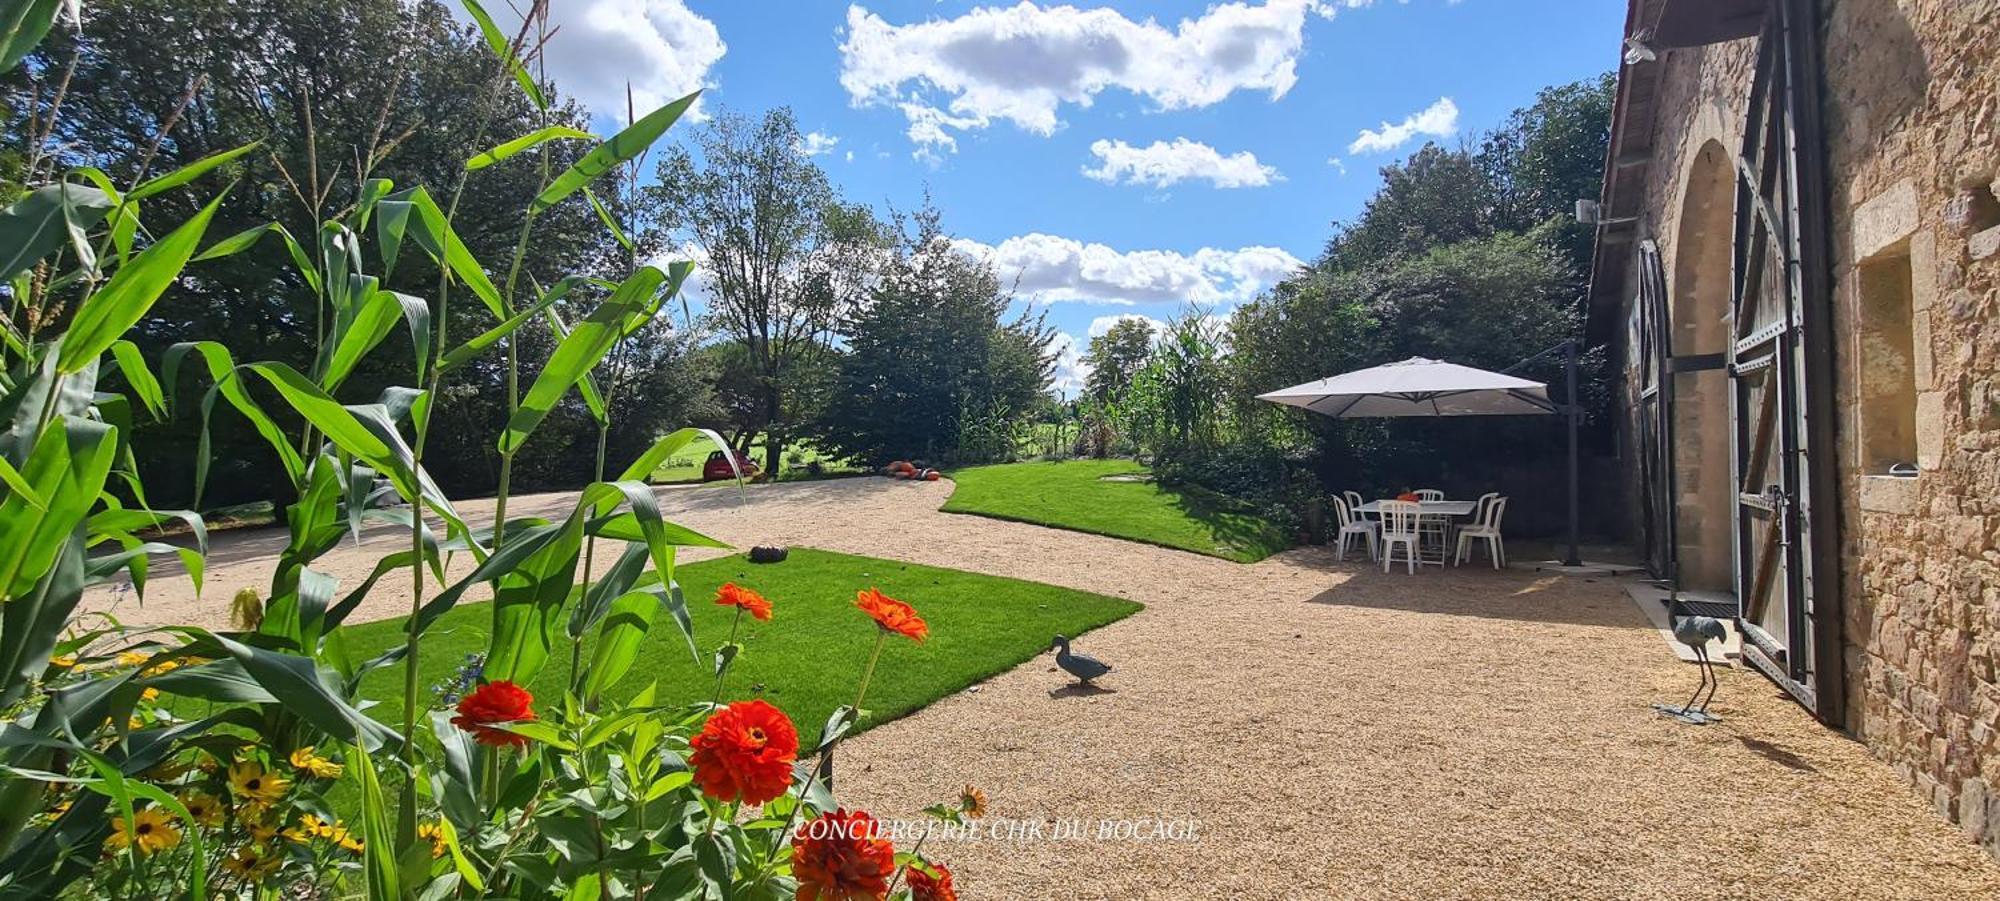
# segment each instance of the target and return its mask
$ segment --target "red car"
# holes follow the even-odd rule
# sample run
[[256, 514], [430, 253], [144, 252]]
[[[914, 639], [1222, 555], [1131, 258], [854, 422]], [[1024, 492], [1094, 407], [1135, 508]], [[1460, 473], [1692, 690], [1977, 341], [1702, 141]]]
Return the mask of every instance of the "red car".
[[[726, 450], [716, 450], [710, 454], [704, 465], [702, 477], [705, 482], [737, 478], [737, 472], [733, 471], [730, 462], [733, 452]], [[743, 479], [752, 479], [760, 473], [759, 467], [747, 458], [737, 457], [735, 461]]]

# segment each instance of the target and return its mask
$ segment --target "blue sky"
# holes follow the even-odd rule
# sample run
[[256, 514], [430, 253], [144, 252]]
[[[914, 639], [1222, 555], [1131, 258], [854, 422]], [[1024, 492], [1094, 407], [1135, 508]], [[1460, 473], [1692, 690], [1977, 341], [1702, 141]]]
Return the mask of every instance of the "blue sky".
[[[1079, 347], [1113, 315], [1173, 316], [1192, 301], [1225, 313], [1322, 247], [1333, 221], [1355, 216], [1378, 182], [1377, 169], [1432, 140], [1454, 143], [1497, 124], [1544, 86], [1589, 77], [1615, 67], [1624, 5], [1604, 0], [1270, 0], [1221, 4], [1178, 2], [979, 3], [942, 0], [745, 2], [741, 0], [558, 0], [549, 74], [595, 109], [611, 103], [632, 80], [643, 102], [703, 86], [705, 106], [751, 113], [789, 104], [821, 153], [816, 158], [847, 197], [878, 206], [914, 207], [927, 187], [966, 251], [987, 257]], [[1074, 379], [1073, 355], [1062, 376]]]

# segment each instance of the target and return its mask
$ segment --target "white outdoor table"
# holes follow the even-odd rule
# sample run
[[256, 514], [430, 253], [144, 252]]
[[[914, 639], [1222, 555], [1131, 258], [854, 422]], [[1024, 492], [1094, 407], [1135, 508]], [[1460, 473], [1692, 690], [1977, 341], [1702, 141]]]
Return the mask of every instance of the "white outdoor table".
[[[1473, 501], [1416, 501], [1420, 514], [1456, 517], [1472, 515], [1477, 504]], [[1436, 548], [1437, 554], [1434, 560], [1428, 553], [1419, 553], [1419, 562], [1428, 565], [1444, 566], [1452, 549], [1440, 546]], [[1382, 500], [1373, 500], [1361, 504], [1357, 509], [1357, 513], [1380, 515]]]

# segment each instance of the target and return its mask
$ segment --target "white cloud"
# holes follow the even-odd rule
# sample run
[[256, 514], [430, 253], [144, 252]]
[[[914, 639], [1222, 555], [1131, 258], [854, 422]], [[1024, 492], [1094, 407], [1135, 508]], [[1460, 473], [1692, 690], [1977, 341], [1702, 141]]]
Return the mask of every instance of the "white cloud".
[[1084, 360], [1080, 349], [1081, 343], [1075, 336], [1065, 332], [1057, 332], [1051, 338], [1047, 348], [1055, 353], [1055, 364], [1052, 387], [1065, 396], [1072, 396], [1082, 390], [1092, 368]]
[[808, 156], [816, 156], [831, 153], [839, 142], [841, 138], [816, 131], [805, 133], [802, 139], [800, 149]]
[[1114, 325], [1124, 320], [1138, 320], [1149, 324], [1156, 334], [1167, 326], [1163, 321], [1150, 316], [1132, 313], [1097, 316], [1090, 322], [1087, 332], [1089, 337], [1094, 338], [1107, 334]]
[[996, 246], [959, 238], [953, 244], [966, 254], [990, 261], [1004, 283], [1016, 283], [1021, 293], [1043, 300], [1129, 305], [1137, 303], [1175, 303], [1220, 304], [1244, 301], [1304, 265], [1300, 260], [1280, 248], [1255, 246], [1232, 250], [1205, 247], [1190, 254], [1160, 250], [1119, 251], [1107, 246], [1037, 232], [1008, 238]]
[[[958, 17], [896, 26], [858, 4], [848, 7], [840, 79], [855, 105], [896, 105], [907, 117], [909, 139], [935, 153], [956, 150], [954, 132], [983, 128], [1000, 119], [1037, 134], [1050, 135], [1062, 124], [1058, 112], [1063, 105], [1089, 106], [1101, 92], [1114, 88], [1145, 98], [1163, 110], [1206, 107], [1239, 91], [1262, 92], [1277, 100], [1294, 85], [1308, 14], [1332, 15], [1332, 6], [1317, 0], [1273, 0], [1219, 4], [1168, 29], [1151, 17], [1138, 22], [1113, 9], [1039, 5], [1027, 0], [1010, 7], [978, 7]], [[1365, 4], [1368, 0], [1345, 0], [1345, 5]]]
[[1344, 178], [1347, 174], [1347, 168], [1343, 160], [1338, 157], [1331, 157], [1327, 160], [1327, 164], [1333, 168]]
[[1142, 184], [1162, 189], [1187, 180], [1205, 180], [1219, 188], [1261, 187], [1284, 179], [1275, 167], [1261, 164], [1251, 152], [1243, 151], [1225, 156], [1209, 145], [1178, 137], [1172, 143], [1157, 141], [1143, 149], [1121, 141], [1097, 140], [1089, 148], [1099, 162], [1099, 167], [1082, 169], [1087, 177], [1110, 184]]
[[1424, 110], [1411, 114], [1398, 124], [1383, 122], [1379, 130], [1363, 129], [1348, 147], [1348, 154], [1379, 153], [1393, 151], [1417, 136], [1449, 137], [1456, 132], [1459, 110], [1449, 97], [1443, 97]]
[[[708, 74], [728, 50], [713, 22], [689, 10], [683, 0], [570, 0], [550, 4], [550, 27], [556, 32], [543, 50], [548, 74], [561, 91], [580, 100], [599, 118], [620, 123], [627, 121], [626, 85], [631, 84], [633, 110], [641, 116], [666, 103], [711, 84]], [[488, 4], [499, 26], [510, 37], [518, 31], [520, 20], [505, 4]], [[699, 105], [691, 113], [699, 118]]]

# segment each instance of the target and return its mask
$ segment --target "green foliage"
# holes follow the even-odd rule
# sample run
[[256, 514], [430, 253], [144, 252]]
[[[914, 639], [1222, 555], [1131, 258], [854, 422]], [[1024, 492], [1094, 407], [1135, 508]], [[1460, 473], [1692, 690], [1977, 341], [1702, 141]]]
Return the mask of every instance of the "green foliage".
[[902, 233], [894, 257], [884, 265], [867, 300], [841, 327], [847, 347], [838, 359], [833, 389], [815, 430], [823, 444], [841, 454], [877, 464], [900, 458], [981, 462], [1010, 457], [1028, 417], [1050, 382], [1054, 359], [1046, 348], [1052, 332], [1040, 318], [1004, 319], [1010, 299], [989, 264], [968, 258], [953, 248], [934, 209], [925, 208]]
[[740, 449], [759, 433], [767, 433], [765, 469], [777, 472], [784, 448], [815, 411], [795, 400], [812, 392], [811, 383], [829, 353], [828, 337], [861, 295], [879, 248], [888, 242], [868, 209], [844, 203], [804, 150], [804, 141], [791, 110], [780, 106], [755, 121], [725, 110], [695, 134], [699, 155], [686, 146], [673, 149], [658, 163], [657, 183], [644, 189], [642, 206], [657, 232], [649, 239], [669, 246], [698, 247], [708, 279], [707, 325], [732, 347], [719, 359], [719, 391]]
[[1091, 369], [1085, 385], [1085, 394], [1098, 403], [1121, 401], [1133, 380], [1152, 354], [1155, 330], [1151, 320], [1137, 316], [1117, 319], [1105, 333], [1091, 338], [1083, 360]]
[[1291, 546], [1293, 534], [1244, 503], [1192, 486], [1170, 486], [1151, 480], [1149, 470], [1133, 461], [1112, 459], [1014, 463], [958, 469], [949, 474], [957, 485], [943, 508], [946, 512], [966, 513], [1112, 536], [1244, 562], [1254, 562]]

